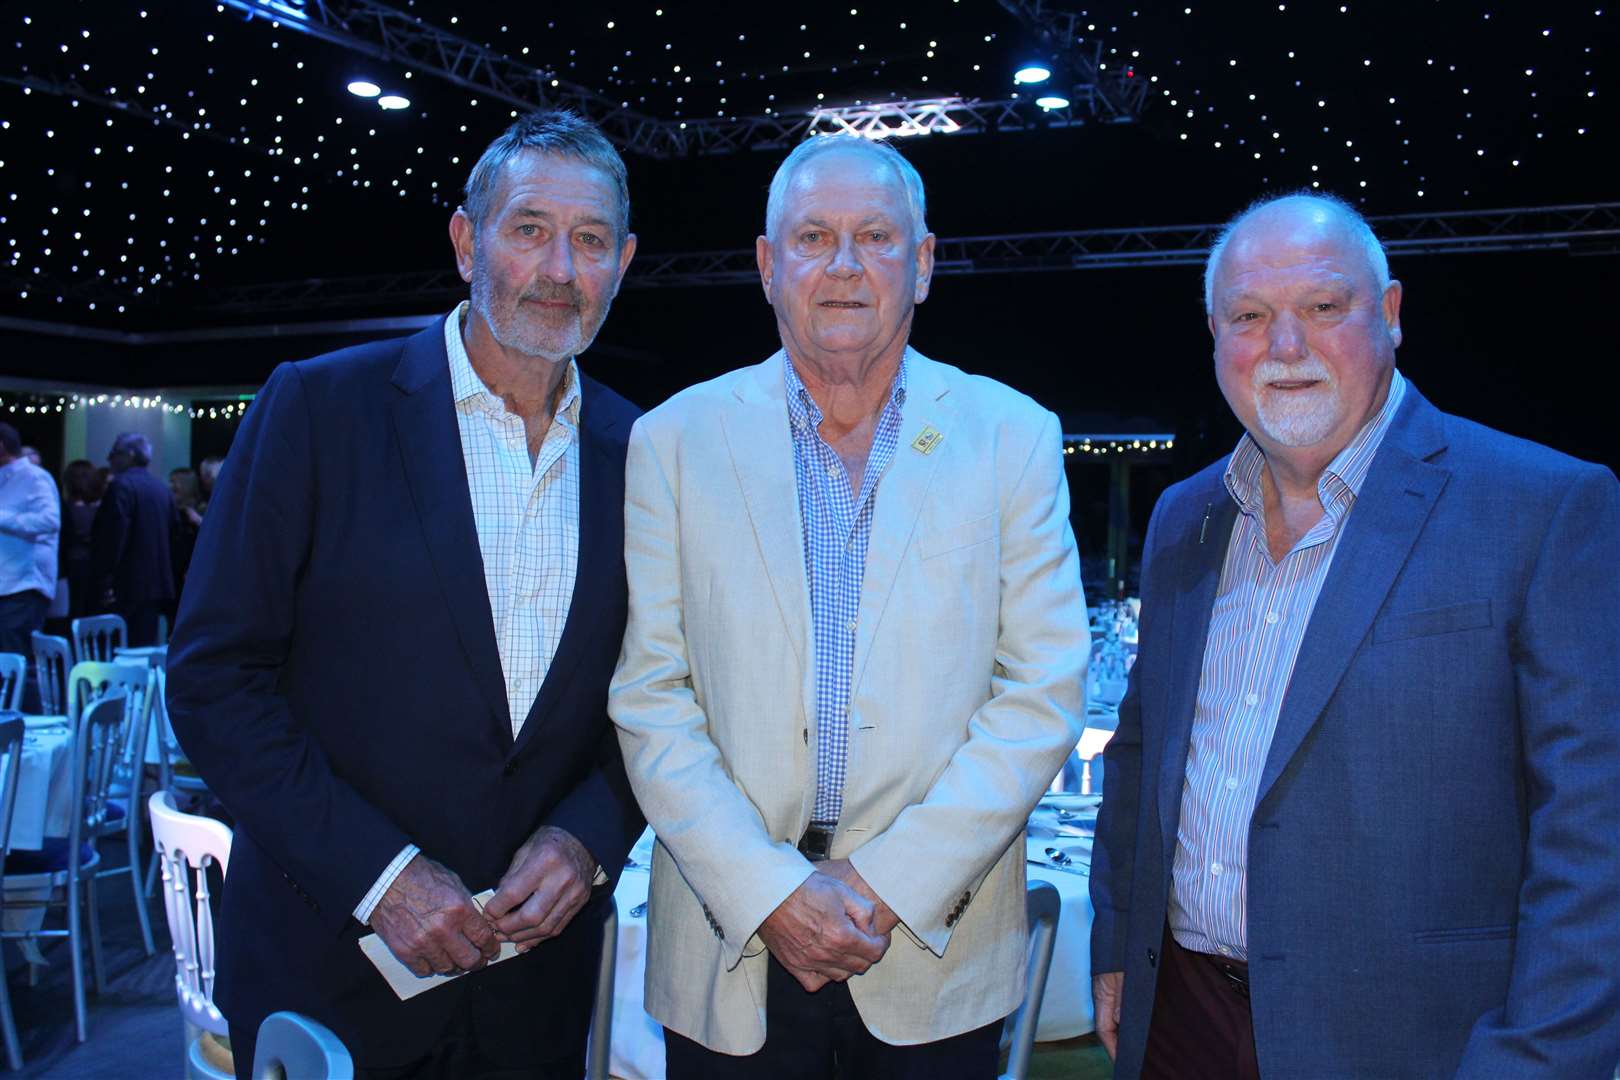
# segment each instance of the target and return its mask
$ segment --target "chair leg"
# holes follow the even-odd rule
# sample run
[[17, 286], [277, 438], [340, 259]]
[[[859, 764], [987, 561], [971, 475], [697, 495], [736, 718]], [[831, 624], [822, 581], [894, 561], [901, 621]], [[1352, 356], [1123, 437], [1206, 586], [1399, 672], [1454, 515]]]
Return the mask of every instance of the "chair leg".
[[[88, 1037], [83, 964], [83, 943], [81, 933], [80, 890], [76, 881], [70, 881], [68, 891], [68, 934], [73, 981], [76, 1033], [77, 1041], [82, 1044]], [[92, 914], [94, 910], [93, 879], [84, 880]], [[99, 977], [99, 961], [96, 969]]]
[[99, 997], [105, 991], [105, 972], [100, 929], [99, 910], [99, 901], [95, 877], [88, 877], [85, 881], [87, 894], [88, 918], [88, 927], [95, 991]]
[[146, 898], [150, 899], [154, 896], [159, 870], [159, 855], [155, 848], [149, 858], [145, 879], [144, 892]]
[[127, 829], [128, 869], [131, 886], [144, 946], [148, 957], [154, 955], [155, 948], [146, 901], [146, 893], [140, 873], [140, 849], [139, 834], [136, 824], [138, 819], [132, 814], [129, 819]]
[[20, 1044], [9, 997], [9, 989], [4, 971], [0, 971], [0, 1027], [3, 1027], [3, 1035], [7, 1060], [10, 1069], [14, 1072], [21, 1071], [24, 1063], [21, 1052]]

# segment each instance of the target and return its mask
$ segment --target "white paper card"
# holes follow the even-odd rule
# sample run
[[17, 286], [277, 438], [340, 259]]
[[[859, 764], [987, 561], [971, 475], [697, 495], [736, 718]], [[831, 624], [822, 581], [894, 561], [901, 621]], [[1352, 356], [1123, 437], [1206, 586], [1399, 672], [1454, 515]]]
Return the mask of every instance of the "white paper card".
[[[373, 933], [359, 939], [359, 947], [383, 976], [400, 1000], [406, 1000], [464, 975], [431, 975], [418, 977], [397, 958], [377, 934]], [[489, 962], [491, 966], [519, 955], [518, 946], [510, 942], [502, 942], [498, 956]], [[489, 889], [472, 897], [481, 910], [495, 890]]]

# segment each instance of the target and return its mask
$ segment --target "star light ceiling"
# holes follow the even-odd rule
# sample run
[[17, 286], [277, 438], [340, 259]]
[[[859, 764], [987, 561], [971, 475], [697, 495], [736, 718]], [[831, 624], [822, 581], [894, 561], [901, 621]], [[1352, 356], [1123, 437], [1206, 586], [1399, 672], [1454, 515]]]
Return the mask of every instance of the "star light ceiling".
[[[201, 0], [162, 6], [22, 2], [8, 7], [0, 25], [14, 45], [0, 71], [0, 313], [124, 327], [134, 312], [158, 310], [168, 326], [207, 287], [309, 275], [309, 254], [341, 248], [345, 264], [318, 271], [345, 276], [422, 263], [420, 236], [440, 232], [474, 156], [516, 111], [480, 92]], [[1616, 149], [1608, 51], [1613, 16], [1600, 5], [1295, 3], [1075, 7], [1078, 43], [1149, 82], [1151, 106], [1133, 167], [1212, 176], [1247, 191], [1320, 184], [1387, 211], [1489, 207], [1605, 197], [1592, 166]], [[954, 95], [989, 100], [1063, 93], [1062, 79], [1018, 85], [1013, 73], [1043, 53], [1062, 71], [1061, 42], [1040, 42], [1027, 23], [991, 0], [924, 0], [908, 5], [754, 5], [745, 10], [695, 4], [590, 4], [520, 19], [503, 6], [398, 0], [412, 16], [505, 53], [551, 79], [579, 85], [661, 120], [806, 115], [818, 106], [868, 106]], [[965, 182], [972, 183], [974, 135], [934, 135], [962, 141]], [[643, 249], [656, 251], [657, 222], [641, 223]], [[1120, 206], [1130, 206], [1131, 173], [1121, 169]], [[1031, 230], [1111, 221], [1028, 222]], [[360, 81], [377, 89], [370, 99], [349, 92]]]

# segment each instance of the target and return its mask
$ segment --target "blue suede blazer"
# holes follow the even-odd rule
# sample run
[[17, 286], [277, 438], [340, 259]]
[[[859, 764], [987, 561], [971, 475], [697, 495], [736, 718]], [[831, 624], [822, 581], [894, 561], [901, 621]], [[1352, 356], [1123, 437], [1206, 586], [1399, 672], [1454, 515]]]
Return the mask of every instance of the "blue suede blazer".
[[[1264, 769], [1248, 838], [1248, 939], [1253, 1019], [1261, 1073], [1269, 1080], [1408, 1077], [1610, 1077], [1620, 1053], [1620, 493], [1612, 473], [1440, 412], [1410, 387], [1355, 505], [1307, 631]], [[1116, 1076], [1136, 1077], [1141, 1067], [1165, 922], [1189, 739], [1211, 609], [1237, 508], [1223, 486], [1224, 460], [1168, 490], [1156, 508], [1146, 543], [1140, 653], [1106, 758], [1105, 796], [1092, 870], [1094, 972], [1126, 972]]]
[[223, 900], [216, 1000], [233, 1024], [253, 1027], [272, 1010], [304, 1011], [332, 1027], [366, 1068], [401, 1063], [427, 1052], [465, 995], [473, 995], [480, 1042], [495, 1060], [532, 1061], [576, 1047], [588, 1022], [595, 959], [612, 886], [603, 887], [563, 935], [516, 959], [401, 1004], [358, 950], [363, 928], [350, 914], [386, 865], [408, 841], [451, 868], [474, 893], [497, 884], [519, 844], [540, 824], [560, 825], [580, 839], [614, 879], [643, 822], [627, 783], [606, 708], [607, 687], [620, 649], [626, 612], [622, 505], [626, 443], [637, 409], [591, 379], [583, 379], [579, 561], [574, 595], [556, 657], [518, 738], [514, 740], [453, 404], [441, 320], [412, 337], [369, 344], [278, 368], [252, 406], [231, 450], [200, 534], [170, 652], [168, 697], [174, 728], [190, 758], [237, 822]]

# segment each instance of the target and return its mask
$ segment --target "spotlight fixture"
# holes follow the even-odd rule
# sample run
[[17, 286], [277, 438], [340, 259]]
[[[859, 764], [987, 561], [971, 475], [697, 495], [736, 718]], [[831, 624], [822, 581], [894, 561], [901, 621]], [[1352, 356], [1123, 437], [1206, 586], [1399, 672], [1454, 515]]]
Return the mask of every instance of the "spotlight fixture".
[[1068, 107], [1070, 103], [1069, 98], [1056, 94], [1046, 94], [1036, 99], [1036, 105], [1047, 111]]
[[378, 106], [385, 110], [402, 110], [410, 107], [410, 101], [403, 96], [390, 94], [378, 98]]
[[1021, 85], [1030, 85], [1044, 82], [1051, 77], [1051, 68], [1043, 62], [1031, 62], [1023, 65], [1014, 73], [1014, 83]]
[[376, 98], [381, 93], [381, 89], [377, 84], [364, 80], [356, 80], [350, 82], [347, 87], [349, 92], [359, 97], [366, 98]]

